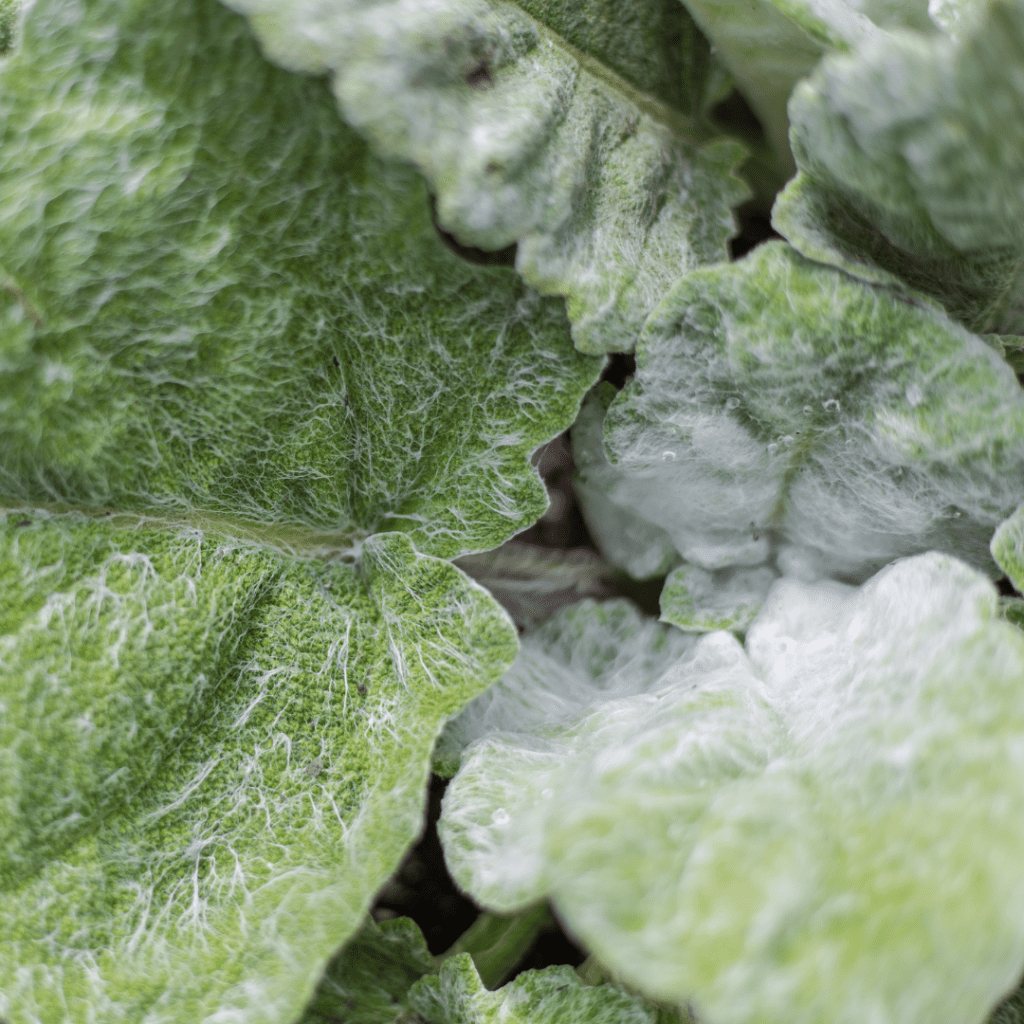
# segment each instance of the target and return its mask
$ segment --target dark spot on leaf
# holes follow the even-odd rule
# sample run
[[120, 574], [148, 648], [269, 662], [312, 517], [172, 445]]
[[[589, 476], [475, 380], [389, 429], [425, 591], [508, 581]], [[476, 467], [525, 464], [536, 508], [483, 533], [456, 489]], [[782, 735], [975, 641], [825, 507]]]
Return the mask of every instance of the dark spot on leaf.
[[496, 161], [491, 160], [485, 165], [485, 171], [487, 174], [494, 175], [502, 171], [502, 165]]
[[26, 519], [27, 520], [22, 520], [16, 523], [16, 527], [26, 527], [31, 525], [31, 521]]
[[340, 363], [338, 358], [335, 354], [335, 356], [332, 356], [333, 365], [337, 368], [340, 368]]
[[350, 401], [348, 393], [346, 392], [343, 397], [343, 403], [346, 408], [350, 408]]
[[361, 694], [367, 694], [367, 687], [361, 683], [357, 685], [357, 691]]
[[493, 87], [494, 81], [486, 61], [480, 60], [465, 76], [465, 82], [472, 88], [478, 90], [485, 90]]

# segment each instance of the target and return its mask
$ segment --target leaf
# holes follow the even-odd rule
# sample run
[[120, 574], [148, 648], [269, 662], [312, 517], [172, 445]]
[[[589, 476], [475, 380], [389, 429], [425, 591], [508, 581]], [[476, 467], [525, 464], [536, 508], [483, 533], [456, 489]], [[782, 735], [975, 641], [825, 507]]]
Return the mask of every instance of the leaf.
[[574, 352], [559, 302], [540, 299], [505, 268], [472, 266], [448, 251], [432, 224], [427, 189], [412, 170], [379, 162], [340, 120], [326, 84], [276, 70], [262, 59], [243, 20], [213, 2], [181, 0], [151, 9], [126, 3], [39, 0], [26, 17], [20, 50], [0, 68], [0, 188], [9, 199], [0, 210], [0, 249], [5, 291], [0, 291], [0, 489], [10, 501], [134, 511], [207, 512], [352, 536], [397, 529], [408, 532], [420, 549], [446, 557], [497, 545], [538, 518], [547, 502], [528, 455], [570, 424], [601, 363]]
[[[869, 1018], [947, 1024], [980, 1019], [1017, 982], [1024, 959], [1019, 924], [1024, 907], [1019, 861], [1024, 825], [1024, 778], [1018, 770], [1024, 732], [1024, 635], [999, 619], [998, 594], [986, 579], [947, 555], [931, 553], [895, 563], [858, 589], [831, 582], [780, 581], [747, 633], [746, 652], [725, 632], [706, 635], [672, 665], [637, 678], [637, 694], [586, 707], [559, 727], [491, 733], [469, 749], [447, 792], [441, 822], [446, 854], [460, 883], [483, 902], [520, 890], [518, 837], [524, 825], [538, 831], [539, 874], [561, 917], [602, 962], [651, 997], [695, 1004], [698, 1017], [714, 1024], [856, 1022]], [[606, 624], [596, 622], [571, 652], [575, 660], [612, 642]], [[573, 672], [552, 661], [542, 700]], [[453, 825], [471, 810], [478, 824], [476, 837]]]
[[991, 552], [994, 560], [1010, 579], [1018, 592], [1024, 591], [1024, 503], [1000, 525], [991, 539]]
[[442, 964], [439, 976], [425, 976], [410, 990], [410, 1004], [426, 1024], [512, 1024], [656, 1024], [655, 1010], [644, 1005], [640, 999], [610, 985], [595, 987], [584, 985], [569, 966], [556, 966], [523, 972], [507, 985], [495, 992], [486, 991], [468, 954], [460, 954]]
[[438, 220], [464, 244], [492, 251], [517, 243], [516, 265], [524, 280], [544, 294], [565, 296], [577, 348], [588, 353], [631, 350], [642, 323], [659, 297], [681, 273], [727, 257], [726, 242], [735, 229], [730, 210], [747, 192], [732, 170], [744, 156], [738, 144], [710, 138], [696, 122], [701, 88], [687, 87], [708, 50], [682, 11], [668, 0], [631, 5], [615, 0], [588, 0], [584, 6], [529, 0], [519, 5], [475, 0], [447, 0], [426, 6], [391, 0], [323, 4], [313, 0], [230, 0], [231, 6], [249, 16], [269, 56], [288, 69], [329, 74], [344, 117], [371, 141], [378, 154], [409, 161], [423, 173], [436, 199]]
[[726, 630], [743, 633], [754, 618], [778, 574], [770, 568], [720, 570], [713, 573], [696, 566], [683, 564], [668, 574], [661, 596], [661, 620], [688, 631], [699, 632]]
[[410, 918], [398, 918], [377, 923], [369, 919], [330, 964], [299, 1024], [333, 1024], [339, 1020], [352, 1024], [405, 1024], [412, 1020], [407, 997], [411, 986], [425, 975], [435, 973], [434, 960], [417, 925]]
[[[536, 632], [526, 635], [514, 665], [498, 684], [476, 699], [446, 726], [434, 757], [451, 775], [460, 767], [452, 797], [446, 797], [439, 828], [449, 868], [457, 884], [488, 908], [507, 914], [543, 898], [546, 892], [543, 852], [545, 805], [564, 770], [560, 739], [568, 727], [598, 709], [649, 691], [693, 648], [694, 638], [644, 618], [627, 600], [619, 599], [599, 604], [589, 600], [558, 612]], [[594, 745], [604, 740], [583, 730], [573, 742]], [[518, 779], [515, 771], [523, 765], [526, 773]], [[509, 746], [509, 736], [520, 741]]]
[[422, 935], [413, 920], [402, 918], [375, 925], [371, 920], [332, 963], [311, 1006], [298, 1024], [326, 1024], [342, 1020], [349, 1024], [497, 1024], [656, 1024], [655, 1010], [614, 985], [586, 986], [570, 967], [560, 966], [524, 972], [497, 991], [487, 991], [467, 951], [447, 958], [436, 972]]
[[695, 271], [669, 294], [648, 323], [638, 351], [636, 375], [608, 408], [604, 440], [618, 478], [612, 496], [628, 495], [636, 514], [665, 531], [684, 560], [708, 570], [794, 560], [809, 564], [814, 574], [863, 578], [896, 557], [930, 549], [948, 551], [994, 574], [988, 543], [992, 529], [1020, 503], [1024, 487], [1024, 395], [1011, 369], [983, 340], [970, 335], [933, 306], [888, 289], [867, 285], [831, 268], [810, 263], [783, 243], [766, 243], [735, 264]]
[[359, 927], [376, 890], [387, 879], [419, 832], [431, 751], [443, 721], [505, 670], [515, 652], [515, 630], [489, 597], [448, 563], [417, 553], [403, 534], [374, 535], [363, 544], [358, 563], [312, 561], [190, 528], [15, 511], [2, 521], [0, 565], [3, 576], [0, 697], [5, 707], [0, 803], [0, 1013], [22, 1024], [44, 1024], [101, 1019], [106, 1022], [290, 1024], [305, 1004], [329, 956]]
[[794, 94], [790, 109], [793, 125], [792, 142], [800, 173], [780, 197], [773, 213], [773, 225], [804, 254], [862, 278], [920, 291], [932, 296], [969, 329], [984, 333], [1024, 334], [1024, 301], [1021, 268], [1024, 257], [1024, 167], [1017, 127], [1024, 122], [1024, 95], [1020, 72], [1024, 65], [1024, 7], [997, 1], [987, 6], [984, 19], [967, 17], [972, 27], [960, 43], [941, 36], [894, 35], [867, 43], [852, 54], [831, 56]]
[[591, 548], [547, 548], [513, 539], [493, 551], [461, 557], [456, 563], [460, 569], [487, 589], [507, 611], [520, 629], [534, 629], [561, 607], [578, 602], [585, 597], [606, 598], [613, 595], [614, 570]]
[[647, 579], [665, 574], [678, 563], [679, 557], [670, 535], [660, 527], [648, 521], [638, 514], [631, 482], [608, 461], [604, 450], [603, 429], [604, 415], [617, 393], [610, 383], [602, 382], [585, 399], [571, 433], [573, 454], [577, 469], [574, 490], [589, 531], [606, 559], [636, 579]]

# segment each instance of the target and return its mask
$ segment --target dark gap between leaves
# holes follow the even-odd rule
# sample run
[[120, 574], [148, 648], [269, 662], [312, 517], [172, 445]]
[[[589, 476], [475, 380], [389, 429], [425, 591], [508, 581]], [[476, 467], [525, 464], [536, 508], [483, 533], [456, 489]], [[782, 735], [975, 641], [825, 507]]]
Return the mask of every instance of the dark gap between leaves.
[[488, 251], [474, 247], [464, 245], [457, 240], [454, 235], [442, 228], [437, 218], [436, 200], [431, 196], [431, 216], [434, 227], [438, 235], [447, 248], [460, 257], [470, 263], [483, 266], [505, 266], [514, 267], [517, 253], [517, 244], [515, 243], [495, 251]]

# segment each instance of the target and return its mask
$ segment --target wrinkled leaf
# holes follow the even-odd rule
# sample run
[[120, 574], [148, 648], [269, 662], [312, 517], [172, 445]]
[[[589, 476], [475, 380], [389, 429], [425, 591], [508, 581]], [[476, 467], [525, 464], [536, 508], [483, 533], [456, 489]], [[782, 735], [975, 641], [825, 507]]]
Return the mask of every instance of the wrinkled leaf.
[[[543, 802], [555, 793], [542, 779], [550, 769], [552, 786], [563, 769], [562, 752], [548, 741], [549, 734], [561, 738], [567, 726], [609, 703], [651, 690], [694, 647], [694, 638], [643, 617], [627, 600], [619, 599], [599, 604], [589, 600], [560, 611], [534, 633], [526, 635], [514, 665], [498, 684], [476, 699], [446, 726], [434, 757], [452, 775], [463, 763], [439, 825], [449, 866], [459, 885], [488, 907], [500, 912], [515, 911], [545, 896]], [[530, 786], [520, 786], [511, 764], [508, 774], [496, 766], [507, 759], [528, 761]], [[583, 732], [577, 739], [580, 744], [599, 744], [603, 738]], [[508, 734], [521, 742], [510, 747], [503, 738]], [[519, 749], [525, 735], [528, 749]], [[481, 855], [485, 846], [493, 857]]]
[[339, 1019], [348, 1024], [411, 1024], [412, 1014], [408, 1002], [408, 990], [424, 975], [434, 973], [436, 969], [425, 939], [414, 921], [408, 918], [398, 918], [377, 924], [369, 919], [329, 966], [299, 1024], [335, 1024]]
[[[538, 832], [535, 874], [574, 934], [617, 973], [656, 998], [694, 1002], [699, 1018], [722, 1024], [758, 1021], [791, 1024], [853, 1024], [873, 1017], [915, 1024], [955, 1024], [980, 1019], [1017, 982], [1024, 959], [1020, 926], [1024, 905], [1019, 855], [1024, 836], [1024, 636], [1000, 620], [996, 589], [983, 577], [947, 555], [932, 553], [895, 563], [858, 589], [831, 582], [780, 581], [747, 634], [746, 651], [725, 632], [706, 635], [672, 665], [644, 675], [635, 695], [583, 706], [562, 725], [491, 733], [465, 751], [462, 770], [448, 789], [440, 825], [454, 877], [484, 904], [521, 891], [522, 834]], [[619, 640], [624, 658], [631, 642], [597, 621], [571, 651], [575, 660]], [[577, 688], [566, 661], [553, 660], [539, 697], [545, 704], [564, 678], [568, 696]]]
[[669, 534], [637, 513], [635, 506], [635, 495], [627, 478], [608, 462], [604, 449], [603, 436], [604, 415], [617, 393], [611, 384], [602, 381], [585, 400], [571, 432], [573, 454], [577, 469], [573, 485], [584, 518], [591, 534], [606, 559], [636, 579], [643, 580], [665, 574], [679, 562], [679, 555]]
[[739, 633], [744, 632], [759, 610], [764, 599], [778, 574], [769, 567], [750, 569], [730, 569], [713, 572], [685, 563], [673, 570], [667, 577], [660, 599], [661, 620], [688, 631], [703, 632], [730, 630]]
[[992, 537], [991, 550], [993, 558], [1009, 578], [1018, 592], [1024, 592], [1024, 503], [1010, 517], [999, 526]]
[[291, 1024], [304, 1006], [329, 956], [360, 924], [373, 897], [419, 832], [431, 751], [441, 723], [507, 667], [516, 647], [513, 627], [489, 597], [448, 563], [416, 553], [401, 533], [368, 538], [356, 564], [308, 560], [181, 526], [16, 511], [5, 517], [0, 537], [3, 754], [0, 767], [0, 1013], [21, 1024], [77, 1022]]
[[529, 463], [530, 452], [567, 426], [601, 365], [574, 352], [559, 302], [540, 299], [505, 268], [470, 266], [447, 249], [432, 226], [427, 189], [411, 170], [378, 162], [340, 121], [327, 85], [271, 68], [260, 55], [243, 20], [212, 1], [188, 0], [157, 5], [39, 0], [28, 14], [18, 52], [0, 72], [0, 252], [0, 491], [13, 500], [120, 509], [183, 511], [198, 509], [353, 534], [395, 529], [410, 532], [420, 549], [445, 556], [495, 546], [536, 519], [545, 507], [544, 490]]
[[636, 376], [609, 407], [604, 436], [617, 476], [614, 494], [630, 500], [635, 513], [669, 534], [682, 558], [707, 570], [764, 564], [786, 552], [818, 566], [817, 573], [862, 578], [896, 557], [929, 549], [947, 550], [994, 574], [988, 544], [993, 528], [1018, 505], [1024, 493], [1024, 394], [1010, 368], [986, 342], [967, 333], [935, 307], [807, 261], [783, 243], [766, 243], [738, 263], [695, 272], [673, 289], [649, 321], [638, 351]]
[[524, 972], [498, 991], [490, 992], [485, 989], [468, 954], [460, 954], [443, 963], [439, 976], [426, 976], [413, 987], [409, 995], [410, 1003], [425, 1024], [554, 1024], [656, 1024], [656, 1011], [648, 1007], [638, 998], [610, 985], [595, 987], [584, 985], [570, 966], [556, 966]]
[[793, 149], [801, 172], [778, 200], [772, 224], [808, 257], [840, 267], [861, 278], [920, 290], [938, 299], [954, 317], [976, 332], [1024, 334], [1024, 285], [1021, 270], [1024, 248], [1024, 6], [996, 0], [959, 43], [943, 36], [897, 35], [868, 42], [852, 54], [832, 56], [794, 94], [790, 107]]
[[710, 142], [696, 120], [706, 46], [683, 12], [660, 0], [637, 6], [609, 0], [589, 0], [584, 7], [534, 0], [517, 5], [476, 0], [443, 0], [428, 4], [397, 0], [319, 2], [315, 0], [230, 0], [231, 6], [250, 16], [267, 53], [286, 68], [329, 73], [345, 119], [370, 139], [380, 155], [408, 160], [422, 171], [436, 196], [439, 222], [465, 244], [492, 251], [518, 243], [516, 266], [527, 282], [547, 295], [565, 295], [577, 347], [591, 353], [631, 350], [644, 319], [665, 289], [683, 272], [727, 257], [726, 240], [735, 230], [730, 208], [744, 198], [745, 188], [731, 172], [743, 155], [739, 145], [722, 140]]

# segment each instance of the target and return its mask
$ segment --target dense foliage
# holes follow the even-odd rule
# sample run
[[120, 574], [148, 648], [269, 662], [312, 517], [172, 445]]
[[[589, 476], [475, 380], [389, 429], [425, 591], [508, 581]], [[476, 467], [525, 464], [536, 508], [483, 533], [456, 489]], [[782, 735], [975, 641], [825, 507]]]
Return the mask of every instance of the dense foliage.
[[0, 1018], [6, 1024], [971, 1024], [1017, 1022], [1024, 957], [1024, 310], [1024, 0], [224, 0], [0, 0]]

